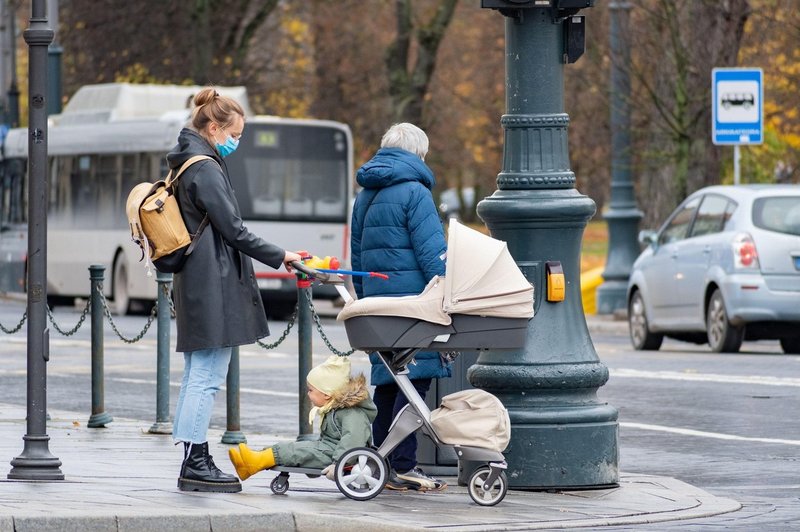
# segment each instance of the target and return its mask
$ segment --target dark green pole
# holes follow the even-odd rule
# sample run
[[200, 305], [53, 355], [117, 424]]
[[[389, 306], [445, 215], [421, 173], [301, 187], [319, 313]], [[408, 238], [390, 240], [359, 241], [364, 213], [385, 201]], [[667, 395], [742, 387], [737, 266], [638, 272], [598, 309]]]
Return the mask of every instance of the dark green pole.
[[611, 134], [612, 148], [611, 171], [612, 175], [610, 205], [604, 216], [608, 226], [609, 244], [606, 266], [603, 274], [604, 282], [597, 290], [597, 314], [610, 314], [627, 308], [626, 294], [628, 281], [633, 264], [640, 251], [637, 238], [638, 224], [643, 215], [636, 205], [631, 174], [631, 104], [631, 85], [630, 76], [631, 58], [629, 34], [630, 3], [623, 1], [613, 1], [609, 4], [610, 16], [611, 71]]
[[246, 438], [240, 427], [240, 351], [238, 346], [231, 348], [233, 349], [226, 379], [226, 430], [221, 439], [222, 443], [233, 444], [246, 443]]
[[90, 297], [91, 305], [90, 319], [91, 323], [91, 378], [92, 400], [92, 413], [86, 425], [90, 428], [104, 427], [114, 419], [104, 410], [104, 340], [103, 321], [104, 315], [101, 288], [103, 283], [105, 266], [100, 265], [89, 266], [91, 291]]
[[147, 432], [158, 434], [172, 434], [173, 426], [170, 420], [170, 410], [169, 406], [170, 396], [169, 380], [170, 376], [170, 333], [171, 323], [169, 294], [171, 289], [172, 274], [157, 271], [157, 356], [156, 397], [157, 401], [156, 410], [156, 421]]
[[[535, 287], [535, 315], [529, 324], [525, 348], [520, 351], [483, 351], [468, 374], [471, 383], [498, 396], [508, 409], [512, 425], [511, 441], [506, 451], [509, 485], [514, 488], [580, 488], [614, 486], [618, 481], [618, 438], [617, 409], [598, 400], [597, 391], [608, 379], [608, 369], [598, 360], [583, 314], [580, 289], [580, 248], [583, 230], [597, 208], [592, 200], [576, 191], [574, 173], [570, 170], [567, 130], [569, 119], [564, 110], [564, 68], [568, 50], [565, 45], [579, 37], [563, 33], [577, 20], [558, 8], [558, 0], [547, 2], [498, 2], [483, 0], [483, 7], [512, 6], [500, 11], [505, 15], [506, 45], [506, 113], [500, 121], [504, 129], [503, 167], [497, 179], [497, 192], [480, 202], [477, 210], [495, 238], [505, 241], [520, 268]], [[546, 262], [561, 262], [566, 282], [564, 301], [547, 301]]]
[[308, 422], [308, 418], [311, 408], [311, 404], [307, 394], [306, 378], [312, 367], [312, 319], [310, 303], [311, 299], [311, 280], [299, 278], [297, 283], [298, 291], [297, 315], [298, 331], [298, 369], [299, 429], [298, 433], [301, 439], [313, 432], [313, 428]]
[[49, 437], [46, 431], [46, 389], [47, 383], [46, 364], [49, 359], [49, 330], [47, 326], [46, 288], [47, 244], [47, 124], [46, 105], [47, 83], [47, 47], [53, 39], [53, 32], [48, 25], [45, 0], [33, 0], [30, 27], [22, 34], [29, 47], [29, 100], [28, 177], [28, 230], [27, 325], [27, 421], [23, 452], [11, 461], [12, 468], [6, 477], [10, 479], [35, 480], [64, 480], [64, 474], [60, 471], [61, 461], [49, 452]]

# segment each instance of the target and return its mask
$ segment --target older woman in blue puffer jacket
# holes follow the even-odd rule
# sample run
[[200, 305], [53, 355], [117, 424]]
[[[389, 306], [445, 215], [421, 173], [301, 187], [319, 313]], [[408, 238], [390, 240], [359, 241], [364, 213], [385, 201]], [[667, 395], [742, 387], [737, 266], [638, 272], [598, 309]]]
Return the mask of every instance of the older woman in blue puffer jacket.
[[[432, 277], [445, 274], [446, 242], [442, 225], [431, 192], [436, 180], [431, 170], [424, 162], [429, 143], [426, 134], [411, 123], [394, 124], [382, 137], [380, 151], [357, 171], [357, 183], [364, 188], [355, 199], [352, 220], [351, 251], [352, 265], [355, 270], [389, 273], [389, 280], [367, 277], [353, 277], [357, 298], [375, 296], [402, 296], [420, 294]], [[369, 356], [372, 364], [371, 384], [375, 386], [374, 400], [379, 413], [373, 423], [374, 445], [380, 445], [386, 437], [393, 418], [407, 402], [387, 370], [374, 352]], [[413, 433], [397, 447], [390, 457], [392, 469], [387, 485], [388, 489], [442, 490], [447, 486], [443, 481], [428, 476], [417, 467], [416, 455], [417, 443]], [[436, 352], [419, 352], [416, 357], [416, 365], [410, 365], [410, 378], [423, 400], [434, 378], [450, 377], [451, 369]]]

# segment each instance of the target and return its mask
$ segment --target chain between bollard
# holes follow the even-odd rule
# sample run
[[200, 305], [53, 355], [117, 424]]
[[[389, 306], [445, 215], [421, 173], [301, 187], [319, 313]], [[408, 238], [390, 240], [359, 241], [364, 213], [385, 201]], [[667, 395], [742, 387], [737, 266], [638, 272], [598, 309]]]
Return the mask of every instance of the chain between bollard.
[[176, 310], [168, 286], [169, 283], [163, 283], [161, 288], [165, 295], [169, 305], [170, 313], [171, 318], [176, 318]]
[[142, 331], [136, 336], [132, 338], [127, 338], [121, 334], [113, 320], [111, 312], [109, 308], [103, 292], [103, 285], [99, 281], [97, 284], [97, 288], [103, 307], [104, 313], [108, 319], [111, 326], [116, 335], [124, 342], [131, 344], [141, 340], [142, 338], [147, 332], [155, 319], [157, 315], [157, 306], [154, 306]]
[[298, 306], [296, 303], [292, 314], [286, 328], [283, 332], [281, 336], [272, 344], [267, 344], [258, 339], [256, 342], [259, 346], [265, 349], [273, 349], [279, 346], [285, 339], [292, 328], [294, 326], [298, 311]]
[[13, 328], [9, 329], [0, 324], [0, 330], [7, 334], [13, 334], [19, 331], [27, 320], [27, 311], [25, 311], [19, 323]]
[[311, 311], [313, 320], [317, 330], [323, 341], [330, 351], [336, 355], [342, 357], [346, 357], [355, 352], [355, 348], [349, 351], [343, 352], [335, 349], [323, 330], [319, 316], [316, 311], [312, 301], [310, 293], [306, 291], [306, 295]]
[[47, 314], [49, 319], [56, 331], [65, 336], [70, 336], [76, 333], [82, 325], [84, 321], [90, 310], [90, 300], [88, 300], [75, 327], [67, 331], [62, 330], [58, 324], [57, 324], [53, 315], [52, 310], [48, 305], [47, 309]]

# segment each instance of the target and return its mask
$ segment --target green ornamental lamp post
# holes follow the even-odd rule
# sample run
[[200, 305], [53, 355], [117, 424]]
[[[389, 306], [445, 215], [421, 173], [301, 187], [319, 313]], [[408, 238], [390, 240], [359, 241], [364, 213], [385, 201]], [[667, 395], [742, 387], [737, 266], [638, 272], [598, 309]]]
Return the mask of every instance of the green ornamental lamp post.
[[608, 256], [603, 274], [604, 282], [597, 290], [597, 314], [610, 314], [627, 309], [627, 286], [633, 264], [640, 251], [637, 236], [639, 222], [644, 214], [637, 208], [632, 179], [631, 150], [631, 82], [630, 78], [631, 54], [629, 39], [629, 24], [631, 4], [625, 1], [613, 1], [609, 4], [610, 22], [611, 67], [610, 112], [612, 153], [611, 162], [611, 189], [609, 209], [603, 214], [608, 226], [609, 238]]
[[[531, 489], [608, 487], [618, 484], [618, 411], [613, 407], [597, 400], [597, 390], [608, 380], [608, 370], [599, 360], [590, 338], [582, 308], [580, 288], [580, 247], [583, 230], [596, 209], [594, 201], [575, 190], [575, 177], [569, 166], [567, 129], [569, 120], [563, 105], [565, 63], [574, 62], [583, 52], [585, 19], [578, 10], [592, 6], [595, 0], [482, 0], [482, 7], [496, 9], [505, 17], [506, 47], [506, 113], [501, 120], [504, 132], [503, 168], [497, 179], [497, 192], [479, 203], [477, 210], [494, 237], [507, 242], [512, 256], [535, 288], [535, 315], [529, 323], [526, 346], [520, 352], [483, 351], [467, 375], [472, 385], [497, 395], [508, 409], [512, 425], [511, 441], [505, 452], [510, 487]], [[469, 474], [464, 464], [458, 480]]]

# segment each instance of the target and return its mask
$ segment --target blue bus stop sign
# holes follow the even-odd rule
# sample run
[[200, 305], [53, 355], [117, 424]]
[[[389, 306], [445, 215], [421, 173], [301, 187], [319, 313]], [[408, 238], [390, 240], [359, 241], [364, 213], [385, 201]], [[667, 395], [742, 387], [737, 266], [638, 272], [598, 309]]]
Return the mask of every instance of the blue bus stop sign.
[[714, 144], [723, 145], [762, 144], [763, 140], [763, 73], [761, 68], [714, 68], [712, 72], [712, 140]]

